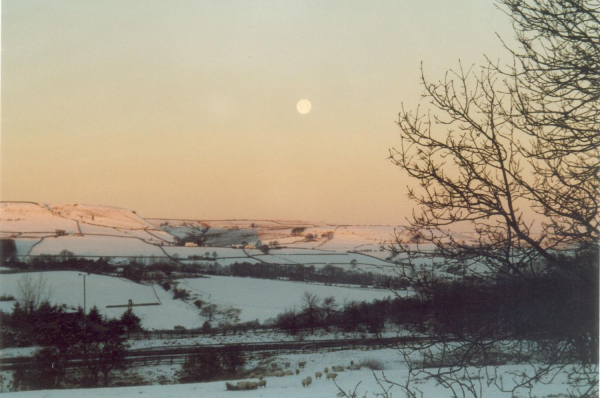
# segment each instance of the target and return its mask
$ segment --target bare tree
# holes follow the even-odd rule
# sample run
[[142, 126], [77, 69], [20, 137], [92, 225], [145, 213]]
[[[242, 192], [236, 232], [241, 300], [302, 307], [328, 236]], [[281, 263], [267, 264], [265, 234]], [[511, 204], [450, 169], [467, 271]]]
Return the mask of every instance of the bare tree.
[[[436, 289], [443, 283], [436, 267], [422, 268], [418, 265], [442, 257], [445, 266], [460, 270], [464, 278], [494, 287], [511, 280], [526, 291], [551, 277], [562, 288], [565, 300], [556, 303], [562, 316], [555, 329], [517, 330], [508, 321], [511, 317], [499, 318], [492, 327], [471, 330], [452, 343], [434, 327], [430, 328], [431, 344], [412, 347], [439, 368], [427, 372], [456, 395], [481, 396], [481, 386], [465, 372], [467, 366], [484, 367], [504, 353], [521, 362], [541, 361], [533, 372], [519, 374], [517, 385], [498, 387], [503, 390], [531, 386], [545, 376], [551, 377], [561, 372], [568, 372], [573, 395], [598, 396], [598, 318], [597, 311], [600, 165], [600, 3], [587, 0], [500, 0], [500, 6], [513, 21], [520, 48], [511, 52], [514, 61], [507, 66], [491, 61], [481, 68], [463, 68], [448, 72], [443, 80], [431, 83], [422, 72], [422, 81], [432, 108], [430, 112], [402, 110], [399, 116], [401, 146], [391, 151], [391, 160], [419, 183], [419, 189], [409, 188], [409, 197], [419, 205], [407, 228], [410, 242], [398, 234], [388, 249], [401, 254], [398, 272], [415, 286], [422, 300], [434, 302]], [[449, 228], [471, 230], [469, 237], [458, 235]], [[545, 300], [544, 291], [532, 289], [538, 296], [531, 299]], [[572, 319], [569, 307], [581, 317]], [[424, 367], [410, 367], [422, 373]]]
[[528, 136], [530, 144], [522, 147], [521, 153], [531, 166], [538, 178], [526, 186], [527, 192], [535, 203], [536, 210], [550, 221], [544, 226], [547, 234], [567, 244], [588, 247], [589, 241], [598, 242], [598, 194], [600, 190], [600, 105], [600, 4], [594, 1], [584, 0], [533, 1], [501, 0], [514, 24], [520, 49], [511, 51], [515, 64], [498, 69], [506, 79], [512, 107], [508, 120], [512, 127]]
[[210, 304], [206, 305], [202, 308], [201, 313], [202, 315], [209, 318], [209, 322], [213, 320], [213, 316], [217, 313], [217, 305], [213, 304]]
[[311, 329], [312, 334], [319, 320], [320, 310], [321, 312], [320, 303], [320, 298], [316, 294], [305, 291], [302, 300], [302, 309], [303, 313], [306, 317], [307, 323]]
[[23, 304], [23, 308], [28, 312], [34, 312], [40, 305], [42, 303], [49, 300], [51, 296], [51, 289], [48, 285], [46, 276], [42, 273], [24, 273], [17, 282], [18, 292], [18, 299]]

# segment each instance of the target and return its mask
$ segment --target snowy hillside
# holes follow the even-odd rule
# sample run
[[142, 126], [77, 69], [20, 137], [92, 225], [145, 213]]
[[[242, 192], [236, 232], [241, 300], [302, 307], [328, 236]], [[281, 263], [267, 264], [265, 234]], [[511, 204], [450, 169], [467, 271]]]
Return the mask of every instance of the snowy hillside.
[[[50, 205], [28, 202], [1, 202], [0, 207], [0, 237], [14, 239], [17, 258], [27, 262], [38, 256], [57, 256], [64, 252], [76, 257], [98, 258], [103, 256], [113, 263], [124, 264], [135, 258], [174, 260], [181, 264], [200, 265], [215, 264], [227, 266], [237, 263], [295, 265], [313, 266], [318, 269], [330, 265], [358, 272], [372, 272], [385, 275], [395, 275], [393, 263], [389, 251], [382, 249], [381, 245], [390, 242], [398, 233], [404, 239], [411, 238], [403, 227], [379, 225], [346, 225], [340, 226], [302, 221], [260, 220], [199, 220], [145, 219], [130, 210], [104, 206], [73, 204]], [[202, 236], [204, 244], [198, 247], [175, 246], [177, 240]], [[266, 245], [270, 248], [268, 253], [252, 247]]]
[[18, 255], [22, 256], [26, 255], [57, 254], [64, 249], [81, 256], [92, 255], [110, 256], [127, 255], [165, 255], [154, 246], [172, 243], [176, 238], [148, 222], [133, 211], [114, 207], [76, 204], [64, 204], [56, 205], [27, 202], [1, 202], [0, 207], [0, 237], [15, 239]]
[[126, 237], [133, 237], [152, 242], [172, 242], [174, 237], [151, 224], [131, 210], [105, 206], [74, 204], [60, 204], [56, 205], [27, 202], [1, 202], [0, 207], [0, 234], [4, 237], [17, 237], [21, 238], [36, 237], [49, 237], [59, 235], [78, 235], [89, 236], [100, 235]]
[[358, 252], [381, 258], [386, 258], [390, 254], [380, 248], [382, 244], [393, 240], [396, 234], [405, 239], [410, 237], [403, 226], [379, 225], [337, 225], [299, 221], [267, 220], [188, 220], [166, 219], [147, 219], [157, 227], [171, 234], [182, 238], [188, 235], [196, 235], [204, 228], [208, 227], [206, 234], [206, 245], [211, 246], [218, 246], [225, 247], [245, 241], [252, 244], [259, 242], [263, 244], [280, 246], [290, 248], [316, 249], [334, 252]]

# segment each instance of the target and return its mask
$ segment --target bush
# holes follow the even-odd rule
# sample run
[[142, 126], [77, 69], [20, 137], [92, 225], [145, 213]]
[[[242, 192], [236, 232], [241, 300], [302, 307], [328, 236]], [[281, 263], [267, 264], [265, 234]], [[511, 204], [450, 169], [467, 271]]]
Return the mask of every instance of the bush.
[[14, 301], [15, 299], [15, 297], [11, 295], [8, 295], [4, 294], [0, 296], [0, 302], [5, 301]]
[[127, 332], [135, 332], [143, 330], [141, 326], [141, 320], [138, 316], [133, 313], [132, 309], [129, 309], [123, 313], [120, 319], [121, 323]]
[[180, 299], [184, 301], [189, 299], [190, 297], [190, 292], [184, 289], [180, 289], [176, 287], [175, 286], [172, 290], [174, 294], [174, 299]]
[[17, 252], [15, 243], [14, 239], [0, 239], [0, 263], [4, 266], [5, 261], [15, 256]]
[[179, 378], [180, 382], [184, 383], [195, 382], [203, 382], [227, 379], [232, 376], [236, 376], [239, 370], [245, 365], [246, 361], [244, 354], [238, 347], [225, 347], [218, 351], [211, 351], [201, 354], [194, 355], [189, 357], [186, 363], [182, 365], [182, 371]]

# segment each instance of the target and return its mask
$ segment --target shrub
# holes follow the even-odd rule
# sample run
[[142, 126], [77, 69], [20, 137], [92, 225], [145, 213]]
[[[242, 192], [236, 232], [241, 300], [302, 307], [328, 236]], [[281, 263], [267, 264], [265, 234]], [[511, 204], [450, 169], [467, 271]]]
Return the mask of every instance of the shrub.
[[188, 300], [190, 297], [190, 292], [184, 289], [180, 289], [176, 287], [175, 286], [172, 290], [174, 294], [174, 299]]

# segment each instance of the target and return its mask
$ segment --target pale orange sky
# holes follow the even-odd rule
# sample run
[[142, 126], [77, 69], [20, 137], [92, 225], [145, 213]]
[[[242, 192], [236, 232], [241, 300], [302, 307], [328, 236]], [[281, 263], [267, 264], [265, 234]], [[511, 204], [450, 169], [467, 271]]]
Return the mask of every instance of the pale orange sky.
[[[509, 41], [514, 37], [507, 17], [486, 0], [433, 1], [421, 0], [377, 1], [98, 1], [2, 1], [2, 73], [1, 200], [25, 200], [50, 203], [89, 203], [131, 208], [146, 217], [217, 219], [300, 219], [351, 224], [402, 224], [412, 208], [405, 191], [410, 181], [387, 160], [388, 150], [399, 142], [395, 121], [401, 105], [414, 109], [420, 98], [419, 67], [422, 60], [429, 77], [442, 79], [444, 71], [459, 64], [484, 63], [483, 53], [495, 59], [506, 57], [496, 33]], [[308, 115], [298, 114], [296, 103], [307, 98], [313, 105]]]

